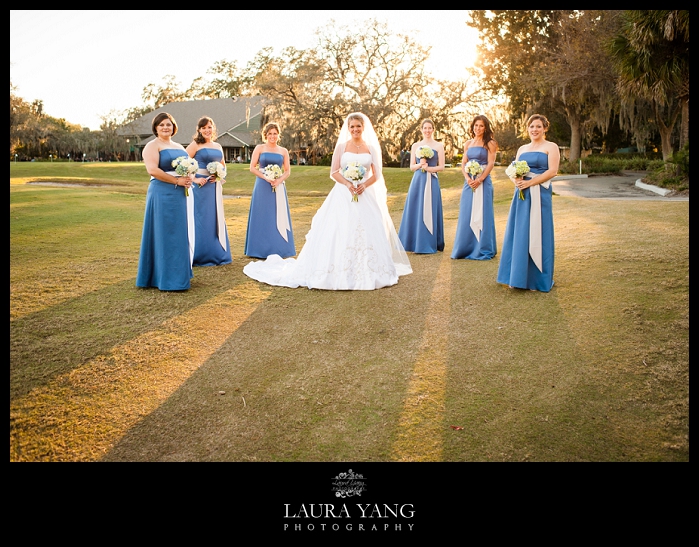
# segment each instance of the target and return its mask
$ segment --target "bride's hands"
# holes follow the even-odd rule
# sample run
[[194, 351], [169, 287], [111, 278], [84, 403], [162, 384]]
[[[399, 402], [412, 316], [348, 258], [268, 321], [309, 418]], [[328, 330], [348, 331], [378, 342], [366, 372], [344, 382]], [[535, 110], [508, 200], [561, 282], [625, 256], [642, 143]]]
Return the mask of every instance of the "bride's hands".
[[363, 194], [366, 189], [366, 185], [363, 183], [358, 184], [356, 187], [351, 183], [350, 182], [347, 186], [348, 189], [352, 195], [359, 195]]

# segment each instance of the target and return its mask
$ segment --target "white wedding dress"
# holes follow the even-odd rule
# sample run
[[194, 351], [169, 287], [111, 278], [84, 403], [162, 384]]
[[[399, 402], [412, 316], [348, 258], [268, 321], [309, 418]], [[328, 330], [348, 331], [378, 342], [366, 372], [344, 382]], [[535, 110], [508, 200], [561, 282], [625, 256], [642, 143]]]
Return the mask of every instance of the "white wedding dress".
[[[314, 217], [304, 245], [297, 258], [282, 259], [279, 255], [270, 255], [265, 261], [252, 261], [244, 267], [243, 272], [253, 279], [272, 285], [295, 288], [302, 286], [311, 289], [340, 290], [372, 290], [397, 284], [399, 276], [413, 273], [388, 213], [385, 196], [377, 196], [374, 185], [369, 186], [356, 202], [352, 201], [352, 195], [344, 184], [336, 183]], [[365, 179], [371, 175], [372, 155], [368, 153], [359, 154], [344, 152], [341, 158], [342, 169], [351, 161], [359, 161], [366, 169]]]

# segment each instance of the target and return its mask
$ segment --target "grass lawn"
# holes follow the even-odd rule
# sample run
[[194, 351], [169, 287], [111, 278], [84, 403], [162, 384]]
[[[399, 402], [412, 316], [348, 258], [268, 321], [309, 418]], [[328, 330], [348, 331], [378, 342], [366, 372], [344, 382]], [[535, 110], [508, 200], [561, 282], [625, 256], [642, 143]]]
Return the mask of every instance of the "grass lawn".
[[[553, 196], [556, 248], [555, 286], [550, 293], [510, 290], [495, 282], [499, 257], [487, 262], [450, 260], [462, 182], [458, 167], [441, 174], [446, 238], [445, 253], [410, 256], [414, 272], [392, 287], [374, 291], [335, 292], [273, 287], [257, 283], [242, 274], [244, 241], [253, 177], [245, 165], [231, 165], [223, 194], [234, 263], [225, 266], [195, 268], [191, 290], [173, 294], [134, 287], [148, 177], [141, 163], [10, 163], [10, 461], [235, 461], [239, 462], [542, 461], [689, 461], [689, 331], [688, 201], [615, 201]], [[287, 186], [297, 250], [301, 248], [312, 217], [332, 185], [327, 167], [294, 166]], [[392, 217], [398, 226], [411, 174], [408, 169], [385, 169]], [[496, 230], [500, 248], [513, 189], [500, 166], [494, 172]]]

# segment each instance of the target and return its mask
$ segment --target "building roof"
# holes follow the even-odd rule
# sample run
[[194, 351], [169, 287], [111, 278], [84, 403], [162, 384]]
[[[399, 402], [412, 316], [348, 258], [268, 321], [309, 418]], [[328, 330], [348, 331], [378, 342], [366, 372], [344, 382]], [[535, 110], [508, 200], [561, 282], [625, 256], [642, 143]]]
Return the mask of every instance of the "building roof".
[[259, 138], [259, 131], [264, 111], [265, 98], [261, 96], [242, 97], [174, 102], [163, 106], [119, 128], [117, 134], [126, 137], [134, 136], [139, 138], [139, 144], [143, 145], [154, 138], [151, 128], [153, 117], [162, 112], [168, 112], [175, 118], [179, 130], [172, 140], [185, 146], [191, 142], [199, 119], [203, 116], [210, 116], [216, 125], [218, 136], [217, 141], [224, 147], [252, 146]]

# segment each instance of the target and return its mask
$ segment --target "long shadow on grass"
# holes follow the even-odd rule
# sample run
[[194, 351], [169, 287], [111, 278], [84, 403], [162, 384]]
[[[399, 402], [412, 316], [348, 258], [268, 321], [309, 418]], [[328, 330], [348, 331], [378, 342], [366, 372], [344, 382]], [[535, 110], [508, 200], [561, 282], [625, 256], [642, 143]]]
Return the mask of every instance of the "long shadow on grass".
[[10, 327], [10, 398], [21, 397], [35, 388], [46, 384], [57, 376], [68, 372], [115, 347], [156, 328], [164, 322], [202, 304], [216, 295], [249, 281], [242, 273], [240, 263], [212, 268], [196, 268], [191, 290], [182, 292], [162, 292], [156, 289], [139, 289], [134, 286], [135, 279], [131, 279], [62, 303], [45, 310], [12, 321]]
[[272, 288], [272, 293], [205, 363], [168, 400], [131, 429], [103, 459], [111, 461], [388, 461], [407, 385], [420, 346], [431, 290], [440, 257], [411, 257], [414, 273], [401, 279], [396, 286], [374, 291], [321, 291], [301, 289]]
[[549, 294], [508, 288], [496, 283], [497, 259], [488, 263], [466, 262], [454, 266], [464, 270], [457, 278], [466, 276], [474, 282], [473, 289], [457, 281], [452, 286], [451, 332], [446, 413], [443, 434], [446, 461], [517, 461], [576, 460], [575, 440], [580, 434], [582, 424], [571, 423], [568, 406], [578, 389], [584, 366], [576, 351], [576, 340], [558, 303], [558, 288], [554, 287]]

